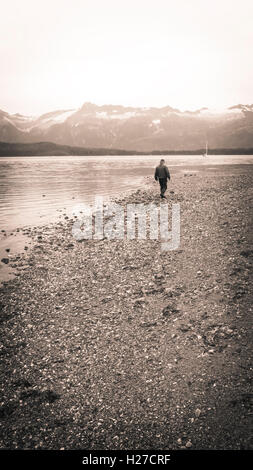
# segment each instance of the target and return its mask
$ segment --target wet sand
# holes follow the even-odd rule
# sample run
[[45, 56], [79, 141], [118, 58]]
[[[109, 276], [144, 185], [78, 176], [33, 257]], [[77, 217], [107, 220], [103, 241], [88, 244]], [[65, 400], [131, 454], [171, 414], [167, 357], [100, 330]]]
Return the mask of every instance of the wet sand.
[[[252, 337], [250, 329], [252, 313], [251, 275], [252, 265], [252, 165], [227, 165], [209, 169], [189, 168], [175, 174], [168, 190], [168, 203], [181, 203], [181, 243], [179, 249], [165, 254], [156, 240], [104, 240], [76, 241], [70, 232], [74, 221], [67, 219], [50, 226], [32, 228], [24, 234], [32, 240], [32, 246], [18, 259], [9, 255], [9, 264], [21, 269], [15, 279], [3, 284], [0, 290], [2, 347], [1, 398], [1, 448], [54, 449], [252, 449], [250, 429], [252, 402]], [[142, 189], [122, 197], [117, 202], [160, 202], [157, 185], [148, 178]]]

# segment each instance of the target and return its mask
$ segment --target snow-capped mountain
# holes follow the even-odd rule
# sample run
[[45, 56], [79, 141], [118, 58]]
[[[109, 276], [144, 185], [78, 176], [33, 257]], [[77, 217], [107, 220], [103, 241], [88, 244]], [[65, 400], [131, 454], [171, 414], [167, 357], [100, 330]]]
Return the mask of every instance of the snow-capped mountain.
[[168, 106], [161, 108], [139, 108], [109, 105], [98, 106], [91, 103], [85, 103], [80, 109], [59, 110], [47, 113], [38, 117], [15, 114], [10, 114], [0, 110], [0, 142], [48, 142], [76, 146], [98, 148], [113, 148], [135, 150], [139, 151], [196, 149], [204, 147], [207, 139], [210, 148], [232, 148], [253, 147], [253, 105], [247, 105], [239, 104], [223, 110], [210, 110], [206, 108], [202, 108], [195, 111], [182, 111]]

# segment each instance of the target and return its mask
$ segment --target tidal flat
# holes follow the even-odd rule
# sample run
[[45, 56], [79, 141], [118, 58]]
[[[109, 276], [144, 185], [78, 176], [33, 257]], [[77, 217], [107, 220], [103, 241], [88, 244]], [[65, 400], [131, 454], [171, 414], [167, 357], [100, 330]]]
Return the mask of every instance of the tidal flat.
[[[1, 397], [0, 401], [1, 435], [0, 446], [4, 449], [253, 449], [250, 428], [253, 397], [252, 388], [252, 249], [252, 165], [220, 165], [211, 170], [197, 168], [175, 174], [167, 190], [168, 204], [179, 203], [181, 218], [180, 246], [174, 251], [162, 252], [159, 240], [74, 240], [72, 233], [73, 219], [68, 217], [57, 223], [24, 230], [24, 234], [32, 244], [22, 255], [7, 253], [8, 263], [15, 271], [14, 277], [0, 287], [1, 325]], [[118, 198], [117, 202], [123, 205], [136, 202], [160, 204], [158, 186], [148, 177], [142, 188]]]

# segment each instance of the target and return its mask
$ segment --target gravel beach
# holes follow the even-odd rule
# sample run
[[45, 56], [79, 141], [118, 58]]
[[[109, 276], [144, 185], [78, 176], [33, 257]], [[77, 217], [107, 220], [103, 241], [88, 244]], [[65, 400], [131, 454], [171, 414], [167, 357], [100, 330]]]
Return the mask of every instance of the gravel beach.
[[[23, 230], [33, 245], [22, 257], [7, 252], [8, 264], [19, 269], [14, 279], [4, 283], [0, 289], [1, 323], [1, 394], [0, 403], [1, 435], [0, 446], [4, 449], [252, 449], [252, 335], [250, 330], [252, 314], [251, 273], [252, 265], [252, 187], [253, 165], [222, 165], [212, 168], [197, 168], [173, 175], [167, 192], [169, 204], [180, 203], [181, 221], [181, 241], [178, 250], [162, 252], [159, 240], [85, 240], [78, 242], [72, 235], [73, 220], [66, 218], [57, 224]], [[139, 202], [160, 204], [158, 186], [148, 177], [142, 188], [118, 199], [121, 204]]]

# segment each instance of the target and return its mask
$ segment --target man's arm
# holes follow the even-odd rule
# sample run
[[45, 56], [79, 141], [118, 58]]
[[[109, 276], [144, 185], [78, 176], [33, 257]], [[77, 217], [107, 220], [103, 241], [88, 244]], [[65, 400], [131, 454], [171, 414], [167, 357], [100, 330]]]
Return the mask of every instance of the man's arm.
[[170, 181], [171, 177], [170, 179], [170, 173], [167, 167], [166, 168], [167, 177]]
[[155, 172], [155, 173], [154, 177], [157, 182], [158, 176], [158, 172], [156, 167]]

